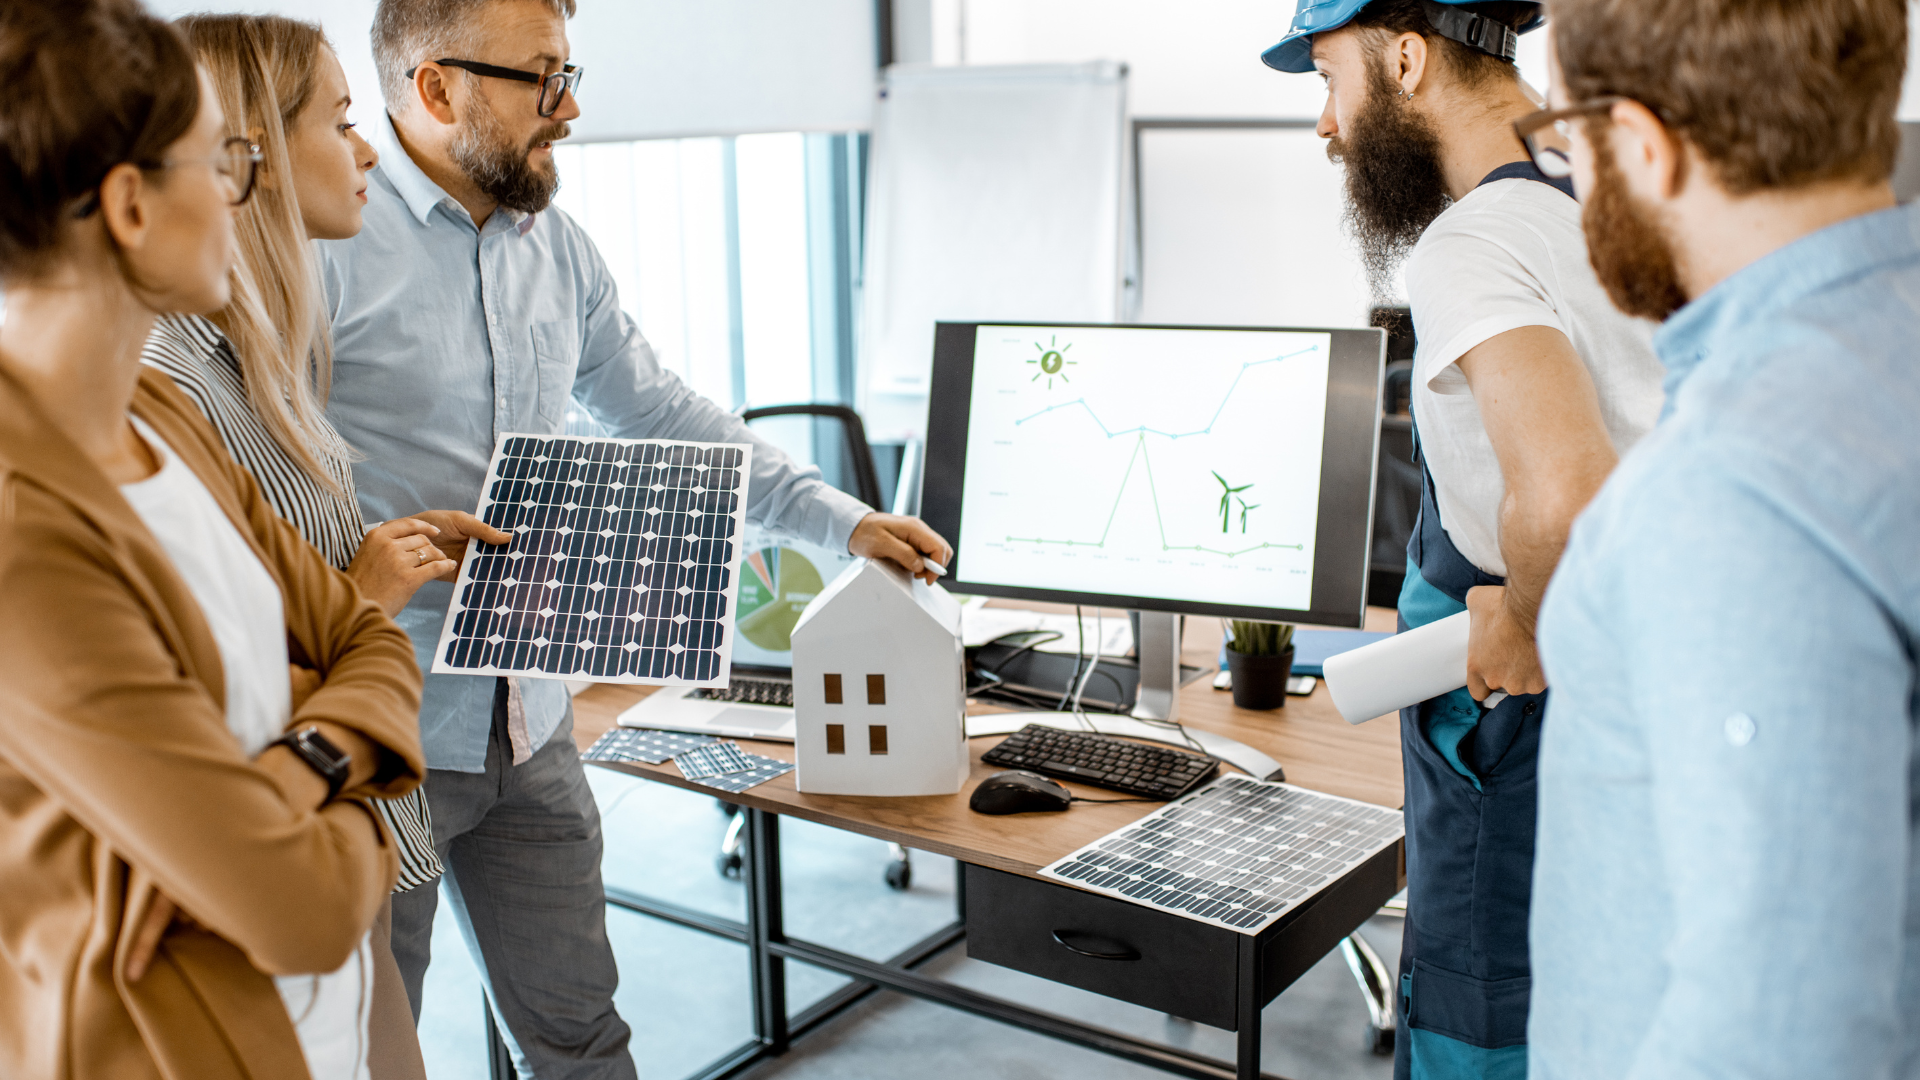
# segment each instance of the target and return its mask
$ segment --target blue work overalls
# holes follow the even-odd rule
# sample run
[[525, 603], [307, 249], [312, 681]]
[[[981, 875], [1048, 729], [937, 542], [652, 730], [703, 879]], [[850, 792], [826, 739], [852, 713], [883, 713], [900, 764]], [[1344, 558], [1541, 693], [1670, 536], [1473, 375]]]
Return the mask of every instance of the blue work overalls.
[[[1530, 982], [1527, 929], [1535, 830], [1537, 753], [1547, 694], [1508, 697], [1492, 710], [1483, 710], [1464, 688], [1401, 711], [1409, 904], [1400, 959], [1399, 1036], [1396, 1040], [1395, 1080], [1518, 1080], [1526, 1075], [1525, 1040]], [[1399, 605], [1402, 631], [1464, 611], [1469, 588], [1504, 584], [1466, 559], [1449, 538], [1439, 513], [1431, 473], [1419, 448], [1416, 417], [1415, 445], [1422, 472], [1422, 503]], [[1548, 183], [1572, 196], [1571, 184], [1548, 180], [1527, 162], [1498, 168], [1480, 183], [1516, 177]]]

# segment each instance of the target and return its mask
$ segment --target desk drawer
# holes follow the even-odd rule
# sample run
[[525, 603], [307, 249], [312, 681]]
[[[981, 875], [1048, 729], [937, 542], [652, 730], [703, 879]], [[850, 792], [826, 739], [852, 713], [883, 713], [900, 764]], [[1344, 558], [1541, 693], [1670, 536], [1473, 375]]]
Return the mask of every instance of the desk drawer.
[[966, 898], [966, 940], [968, 956], [1227, 1030], [1235, 1028], [1240, 934], [1215, 926], [1050, 882], [964, 863]]

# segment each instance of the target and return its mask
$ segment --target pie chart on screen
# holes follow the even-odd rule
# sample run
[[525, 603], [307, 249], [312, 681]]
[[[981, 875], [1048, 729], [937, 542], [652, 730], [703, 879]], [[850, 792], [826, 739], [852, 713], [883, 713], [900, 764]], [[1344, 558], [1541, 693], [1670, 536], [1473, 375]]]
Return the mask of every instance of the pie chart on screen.
[[737, 596], [737, 631], [752, 644], [771, 653], [791, 652], [791, 632], [809, 602], [822, 590], [824, 583], [820, 572], [810, 560], [790, 547], [769, 546], [752, 551], [742, 560], [740, 585]]

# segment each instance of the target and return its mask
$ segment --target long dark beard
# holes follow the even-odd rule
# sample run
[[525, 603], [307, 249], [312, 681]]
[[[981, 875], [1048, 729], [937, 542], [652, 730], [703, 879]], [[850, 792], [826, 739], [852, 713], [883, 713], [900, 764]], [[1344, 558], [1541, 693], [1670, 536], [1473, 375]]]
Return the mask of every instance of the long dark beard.
[[505, 208], [533, 214], [548, 208], [561, 183], [550, 161], [546, 171], [532, 167], [528, 156], [533, 147], [543, 142], [565, 138], [571, 129], [563, 122], [544, 129], [523, 145], [511, 145], [498, 118], [477, 98], [469, 104], [462, 131], [450, 148], [455, 163], [480, 190]]
[[1675, 255], [1662, 227], [1629, 191], [1606, 138], [1595, 138], [1595, 184], [1583, 203], [1582, 225], [1592, 266], [1613, 303], [1625, 314], [1663, 321], [1689, 301], [1680, 284]]
[[1344, 136], [1331, 139], [1328, 148], [1329, 159], [1345, 166], [1346, 226], [1359, 248], [1371, 290], [1376, 300], [1391, 297], [1394, 274], [1430, 223], [1451, 204], [1441, 165], [1441, 141], [1432, 123], [1400, 98], [1378, 59], [1368, 59], [1368, 95]]

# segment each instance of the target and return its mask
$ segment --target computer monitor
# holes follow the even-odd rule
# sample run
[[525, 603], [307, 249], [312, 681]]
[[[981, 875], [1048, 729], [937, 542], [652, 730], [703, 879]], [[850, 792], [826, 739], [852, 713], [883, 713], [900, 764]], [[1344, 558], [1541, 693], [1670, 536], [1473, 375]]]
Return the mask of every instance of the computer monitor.
[[[1244, 619], [1360, 627], [1365, 609], [1385, 336], [1382, 330], [1015, 323], [940, 323], [936, 332], [922, 504], [923, 517], [956, 547], [947, 587], [963, 593]], [[1147, 631], [1142, 632], [1142, 673], [1146, 679]]]

